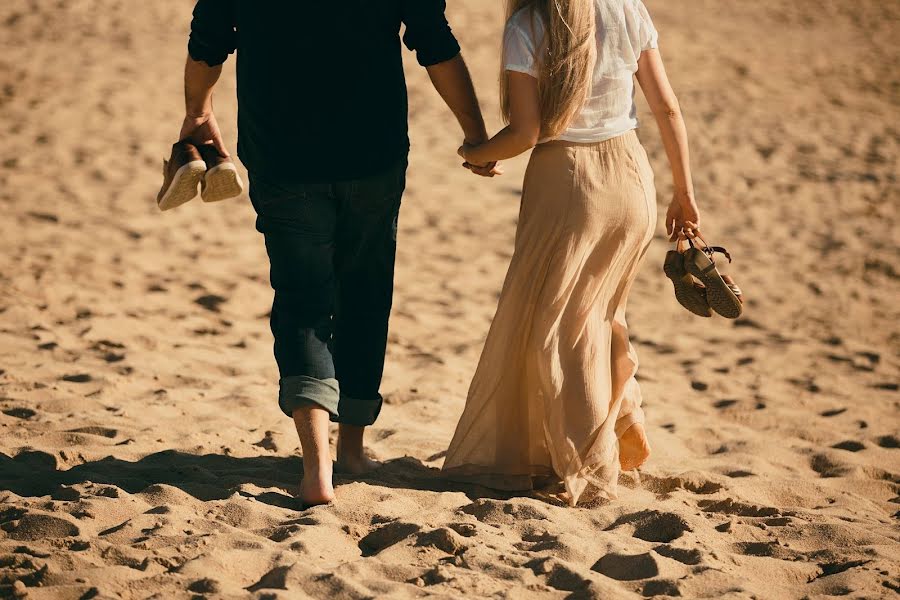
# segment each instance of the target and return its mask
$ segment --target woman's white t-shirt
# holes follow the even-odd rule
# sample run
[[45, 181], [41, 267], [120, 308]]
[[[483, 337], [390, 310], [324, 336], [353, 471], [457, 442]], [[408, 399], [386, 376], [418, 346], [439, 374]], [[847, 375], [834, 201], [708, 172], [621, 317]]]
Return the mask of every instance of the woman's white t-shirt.
[[[638, 127], [634, 97], [634, 76], [638, 68], [638, 59], [643, 51], [658, 47], [658, 34], [642, 0], [595, 0], [597, 25], [597, 57], [589, 96], [582, 110], [571, 122], [569, 128], [555, 139], [585, 143], [602, 141], [616, 137]], [[543, 46], [544, 26], [541, 18], [529, 9], [523, 9], [515, 14], [507, 23], [504, 40], [504, 69], [538, 77], [539, 63], [538, 53]]]

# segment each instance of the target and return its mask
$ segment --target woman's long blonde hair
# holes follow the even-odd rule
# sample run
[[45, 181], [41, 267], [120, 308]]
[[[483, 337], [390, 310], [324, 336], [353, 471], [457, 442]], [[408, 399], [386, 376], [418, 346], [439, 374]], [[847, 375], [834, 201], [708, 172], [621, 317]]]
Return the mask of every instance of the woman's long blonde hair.
[[[564, 131], [583, 106], [590, 88], [596, 59], [596, 28], [594, 0], [508, 0], [507, 11], [507, 20], [522, 9], [531, 9], [531, 19], [541, 19], [544, 24], [545, 35], [543, 40], [536, 40], [539, 95], [542, 121], [541, 137], [555, 137]], [[501, 106], [504, 119], [508, 124], [510, 117], [509, 78], [504, 71], [501, 75]]]

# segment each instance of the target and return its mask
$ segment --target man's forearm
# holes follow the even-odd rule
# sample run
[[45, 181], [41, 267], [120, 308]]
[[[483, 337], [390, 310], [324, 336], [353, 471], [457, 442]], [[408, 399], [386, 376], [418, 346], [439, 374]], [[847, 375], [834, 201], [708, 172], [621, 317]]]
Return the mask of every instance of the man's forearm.
[[453, 59], [428, 67], [427, 71], [435, 88], [456, 117], [463, 130], [466, 142], [476, 144], [483, 142], [488, 138], [485, 125], [472, 80], [467, 67], [461, 55], [458, 55]]
[[197, 117], [212, 113], [212, 95], [213, 89], [222, 71], [222, 64], [212, 67], [203, 62], [195, 61], [188, 55], [185, 67], [184, 79], [185, 87], [185, 106], [187, 116]]

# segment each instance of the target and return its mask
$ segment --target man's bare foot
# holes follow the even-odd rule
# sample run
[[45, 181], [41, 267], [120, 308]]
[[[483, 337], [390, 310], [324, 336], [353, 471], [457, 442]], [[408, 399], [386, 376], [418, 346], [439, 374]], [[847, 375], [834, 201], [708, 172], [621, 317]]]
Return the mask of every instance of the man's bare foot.
[[305, 472], [300, 484], [299, 498], [304, 505], [309, 506], [328, 504], [334, 500], [335, 496], [332, 481], [331, 471], [329, 468], [327, 473], [318, 472], [311, 469]]
[[379, 462], [368, 458], [365, 453], [363, 441], [365, 427], [354, 426], [341, 424], [339, 428], [339, 435], [337, 447], [337, 456], [336, 467], [339, 472], [355, 475], [365, 474], [381, 466]]
[[347, 456], [338, 451], [338, 458], [335, 464], [336, 470], [341, 473], [356, 475], [364, 474], [372, 471], [380, 467], [381, 463], [375, 460], [371, 459], [364, 455]]
[[621, 468], [624, 471], [636, 469], [643, 465], [647, 460], [651, 453], [651, 449], [643, 425], [639, 423], [635, 423], [625, 431], [619, 440], [619, 456]]
[[335, 496], [332, 481], [332, 465], [328, 442], [329, 413], [316, 405], [300, 406], [293, 411], [293, 417], [300, 441], [303, 454], [303, 478], [300, 484], [299, 499], [307, 506], [331, 503]]

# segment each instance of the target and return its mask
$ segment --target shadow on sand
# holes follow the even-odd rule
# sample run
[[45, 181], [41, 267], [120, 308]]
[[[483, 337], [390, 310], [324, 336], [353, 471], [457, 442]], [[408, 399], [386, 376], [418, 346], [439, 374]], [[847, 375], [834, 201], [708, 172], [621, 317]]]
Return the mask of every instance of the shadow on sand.
[[[129, 493], [137, 493], [155, 484], [163, 484], [175, 487], [202, 501], [226, 499], [236, 492], [274, 506], [297, 510], [306, 508], [293, 495], [302, 474], [302, 463], [299, 456], [284, 457], [274, 456], [238, 457], [216, 454], [196, 455], [170, 450], [154, 453], [134, 462], [108, 457], [60, 471], [55, 457], [45, 452], [26, 450], [13, 457], [0, 453], [0, 492], [8, 491], [24, 497], [50, 496], [55, 499], [67, 500], [67, 486], [88, 483], [116, 486]], [[357, 481], [382, 487], [440, 492], [463, 492], [472, 500], [483, 498], [506, 499], [530, 494], [511, 494], [445, 479], [438, 469], [429, 467], [413, 457], [403, 457], [385, 462], [382, 467], [364, 476], [350, 477], [335, 473], [335, 487]], [[255, 494], [239, 489], [246, 483], [269, 491]]]

